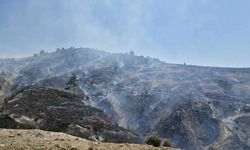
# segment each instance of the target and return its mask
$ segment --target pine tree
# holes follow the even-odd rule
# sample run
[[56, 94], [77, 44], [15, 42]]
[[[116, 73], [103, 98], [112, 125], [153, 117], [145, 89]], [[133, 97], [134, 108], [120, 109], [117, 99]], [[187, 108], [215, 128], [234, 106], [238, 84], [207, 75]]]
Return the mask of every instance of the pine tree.
[[74, 74], [72, 74], [69, 80], [66, 85], [68, 86], [67, 89], [73, 89], [73, 92], [75, 98], [76, 92], [76, 87], [79, 86], [79, 80], [78, 80], [76, 75]]

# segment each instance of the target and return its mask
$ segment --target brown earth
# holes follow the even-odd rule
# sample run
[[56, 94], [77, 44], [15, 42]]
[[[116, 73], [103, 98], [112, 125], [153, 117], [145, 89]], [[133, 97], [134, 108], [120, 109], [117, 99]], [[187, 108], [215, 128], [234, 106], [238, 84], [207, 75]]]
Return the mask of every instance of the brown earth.
[[62, 133], [49, 132], [35, 129], [33, 130], [27, 130], [5, 129], [0, 129], [0, 150], [177, 150], [179, 149], [165, 148], [158, 148], [146, 145], [132, 144], [123, 144], [103, 143], [90, 141], [69, 135]]

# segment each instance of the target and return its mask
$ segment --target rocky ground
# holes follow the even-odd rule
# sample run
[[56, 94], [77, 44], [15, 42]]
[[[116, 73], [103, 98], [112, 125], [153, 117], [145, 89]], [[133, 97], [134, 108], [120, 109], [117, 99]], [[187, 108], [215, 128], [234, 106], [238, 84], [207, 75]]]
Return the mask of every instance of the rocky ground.
[[146, 145], [128, 144], [121, 144], [103, 143], [95, 142], [86, 140], [76, 137], [62, 133], [48, 132], [40, 130], [22, 130], [4, 129], [0, 129], [0, 150], [161, 150], [177, 150], [179, 149], [165, 148], [157, 148], [150, 146]]

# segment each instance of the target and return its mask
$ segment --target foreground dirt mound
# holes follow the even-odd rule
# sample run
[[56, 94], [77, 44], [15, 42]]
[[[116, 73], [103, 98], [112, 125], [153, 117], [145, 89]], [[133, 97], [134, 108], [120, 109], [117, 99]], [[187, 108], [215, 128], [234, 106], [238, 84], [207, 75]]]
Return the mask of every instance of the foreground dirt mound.
[[138, 136], [128, 130], [120, 127], [116, 124], [112, 122], [106, 114], [102, 111], [98, 109], [85, 105], [84, 101], [87, 97], [83, 95], [83, 96], [74, 97], [73, 95], [67, 92], [52, 89], [40, 88], [25, 88], [5, 100], [4, 109], [3, 113], [0, 114], [0, 128], [25, 129], [40, 129], [48, 131], [62, 132], [66, 133], [86, 139], [99, 140], [106, 142], [123, 143], [139, 143], [139, 139]]
[[[156, 148], [151, 146], [144, 145], [128, 144], [120, 144], [104, 143], [94, 142], [82, 139], [69, 135], [63, 133], [59, 133], [49, 132], [38, 130], [22, 130], [4, 129], [0, 129], [0, 150], [34, 150], [32, 149], [41, 150], [160, 150], [160, 148]], [[176, 149], [166, 148], [162, 148], [162, 150], [178, 150]]]

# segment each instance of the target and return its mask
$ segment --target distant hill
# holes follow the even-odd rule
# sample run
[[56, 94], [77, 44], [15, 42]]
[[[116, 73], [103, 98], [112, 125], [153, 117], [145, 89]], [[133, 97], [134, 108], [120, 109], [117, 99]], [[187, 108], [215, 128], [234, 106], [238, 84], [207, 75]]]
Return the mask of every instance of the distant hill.
[[87, 48], [71, 48], [69, 49], [59, 49], [55, 52], [51, 53], [45, 53], [31, 57], [19, 59], [10, 59], [0, 60], [0, 71], [8, 75], [12, 80], [10, 87], [4, 90], [4, 93], [8, 95], [18, 91], [27, 86], [31, 86], [44, 87], [61, 90], [65, 90], [65, 85], [72, 73], [76, 74], [80, 81], [80, 86], [76, 89], [79, 94], [83, 93], [89, 97], [84, 104], [103, 110], [113, 121], [125, 128], [131, 129], [142, 137], [152, 134], [156, 134], [164, 138], [171, 138], [173, 146], [188, 150], [218, 149], [221, 150], [245, 150], [250, 149], [250, 129], [248, 125], [250, 122], [250, 69], [246, 68], [224, 68], [202, 67], [185, 65], [169, 64], [153, 58], [133, 55], [135, 54], [114, 54]]

